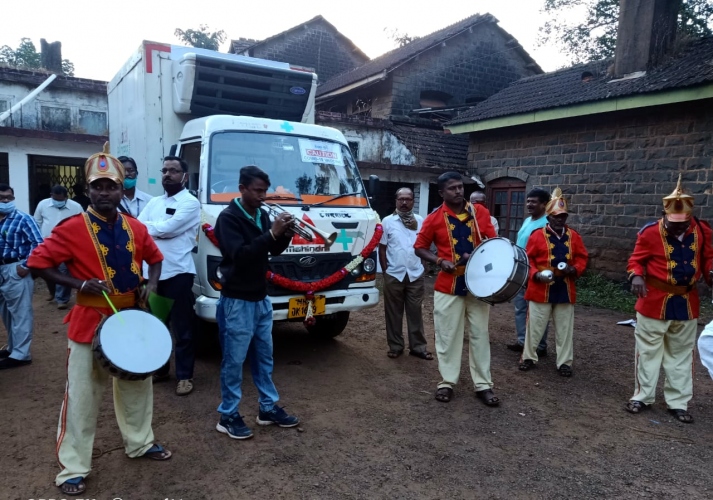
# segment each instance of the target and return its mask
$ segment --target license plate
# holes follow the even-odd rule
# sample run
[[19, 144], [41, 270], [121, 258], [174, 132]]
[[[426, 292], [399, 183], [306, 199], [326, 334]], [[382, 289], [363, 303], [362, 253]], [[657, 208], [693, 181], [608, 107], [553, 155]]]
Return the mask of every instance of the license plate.
[[[292, 298], [289, 300], [288, 315], [288, 319], [299, 318], [307, 317], [307, 310], [308, 302], [306, 298], [302, 297], [303, 298]], [[313, 312], [314, 315], [322, 315], [325, 313], [326, 299], [325, 295], [315, 295], [313, 303], [314, 307]]]

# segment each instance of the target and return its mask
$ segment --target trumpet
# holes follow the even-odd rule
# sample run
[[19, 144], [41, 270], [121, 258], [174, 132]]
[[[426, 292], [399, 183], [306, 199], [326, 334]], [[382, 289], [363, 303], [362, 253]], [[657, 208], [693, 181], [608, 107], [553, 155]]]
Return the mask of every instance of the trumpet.
[[[336, 232], [329, 234], [325, 231], [322, 230], [303, 220], [296, 219], [290, 213], [291, 221], [291, 229], [302, 238], [310, 242], [314, 240], [313, 234], [320, 236], [325, 242], [325, 246], [328, 250], [338, 237]], [[287, 212], [284, 208], [277, 204], [270, 204], [263, 202], [262, 205], [267, 208], [270, 215], [275, 218], [281, 214]]]

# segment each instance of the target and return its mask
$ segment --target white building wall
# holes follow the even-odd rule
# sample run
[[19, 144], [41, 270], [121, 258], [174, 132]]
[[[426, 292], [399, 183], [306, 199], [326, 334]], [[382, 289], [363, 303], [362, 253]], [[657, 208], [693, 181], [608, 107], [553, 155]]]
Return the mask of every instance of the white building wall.
[[[89, 92], [84, 90], [53, 89], [51, 84], [44, 91], [3, 122], [0, 126], [30, 129], [43, 130], [42, 124], [43, 108], [45, 108], [45, 116], [50, 117], [52, 111], [63, 112], [68, 112], [69, 122], [69, 130], [60, 130], [64, 132], [98, 135], [108, 135], [108, 101], [106, 93]], [[19, 102], [38, 86], [0, 80], [0, 110], [9, 109]]]
[[28, 213], [30, 206], [29, 165], [29, 155], [37, 155], [73, 158], [86, 158], [102, 150], [102, 146], [98, 144], [57, 141], [44, 139], [23, 138], [0, 135], [0, 153], [8, 153], [10, 186], [15, 190], [16, 204], [17, 208]]
[[[332, 123], [326, 124], [339, 130], [344, 134], [347, 141], [358, 143], [359, 151], [357, 161], [364, 162], [411, 166], [415, 164], [416, 158], [406, 146], [393, 134], [383, 129], [375, 128], [358, 128]], [[415, 200], [414, 209], [418, 214], [424, 217], [428, 215], [429, 182], [433, 182], [432, 175], [425, 173], [397, 170], [384, 170], [368, 168], [360, 168], [361, 179], [368, 179], [369, 175], [377, 175], [384, 182], [401, 182], [418, 185], [414, 195]]]

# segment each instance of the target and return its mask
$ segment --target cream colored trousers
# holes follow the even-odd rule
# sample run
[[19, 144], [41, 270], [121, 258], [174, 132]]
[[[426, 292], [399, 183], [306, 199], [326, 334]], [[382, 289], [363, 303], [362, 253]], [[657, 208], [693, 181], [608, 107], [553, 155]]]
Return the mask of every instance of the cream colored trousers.
[[637, 313], [637, 325], [635, 331], [636, 346], [635, 363], [635, 392], [631, 399], [648, 405], [654, 403], [656, 388], [661, 367], [663, 366], [665, 376], [664, 389], [664, 398], [669, 408], [687, 410], [687, 405], [693, 396], [692, 363], [697, 331], [697, 319], [681, 321], [652, 319]]
[[522, 360], [528, 360], [538, 361], [536, 350], [543, 336], [551, 316], [556, 338], [556, 364], [557, 368], [563, 365], [573, 366], [573, 337], [574, 315], [574, 305], [569, 303], [560, 303], [554, 304], [529, 301], [526, 328], [526, 335]]
[[[70, 478], [85, 477], [90, 473], [92, 453], [99, 409], [103, 393], [110, 375], [95, 361], [91, 344], [78, 343], [69, 339], [66, 388], [59, 419], [56, 451], [61, 471], [55, 479], [58, 487]], [[151, 426], [153, 409], [153, 391], [151, 378], [141, 381], [130, 381], [120, 380], [112, 377], [115, 414], [122, 437], [126, 454], [131, 458], [140, 457], [153, 446], [154, 438]]]
[[490, 306], [478, 300], [470, 294], [464, 296], [452, 295], [434, 291], [434, 310], [435, 344], [438, 360], [439, 371], [442, 379], [437, 388], [447, 387], [452, 388], [457, 384], [460, 373], [466, 316], [469, 323], [469, 363], [471, 375], [476, 391], [493, 388], [490, 369], [490, 347], [488, 329]]

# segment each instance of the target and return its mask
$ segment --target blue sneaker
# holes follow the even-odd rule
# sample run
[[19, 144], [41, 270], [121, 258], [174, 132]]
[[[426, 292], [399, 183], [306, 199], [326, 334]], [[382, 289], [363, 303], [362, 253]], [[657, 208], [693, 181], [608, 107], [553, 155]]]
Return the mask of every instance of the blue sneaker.
[[253, 436], [253, 432], [245, 424], [241, 416], [237, 413], [229, 417], [223, 415], [216, 427], [216, 431], [226, 434], [233, 439], [248, 439]]
[[297, 426], [299, 423], [299, 419], [286, 413], [282, 407], [274, 406], [272, 410], [268, 412], [264, 412], [260, 410], [256, 421], [258, 425], [265, 426], [276, 424], [281, 427], [286, 428]]

